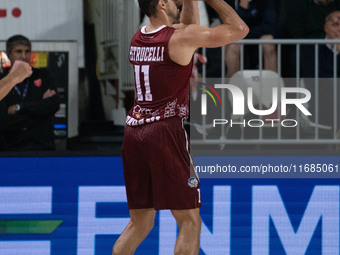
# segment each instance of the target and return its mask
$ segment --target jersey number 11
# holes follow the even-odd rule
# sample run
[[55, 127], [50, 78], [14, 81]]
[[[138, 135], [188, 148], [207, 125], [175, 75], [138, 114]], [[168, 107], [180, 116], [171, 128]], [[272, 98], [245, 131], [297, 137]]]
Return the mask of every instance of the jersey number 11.
[[[138, 101], [144, 101], [144, 97], [145, 95], [145, 101], [152, 101], [152, 97], [150, 85], [149, 76], [149, 70], [150, 66], [148, 65], [141, 65], [143, 66], [138, 65], [134, 65], [135, 78], [137, 94]], [[145, 94], [144, 96], [142, 92], [142, 87], [141, 80], [140, 77], [142, 72], [144, 75], [144, 82]]]

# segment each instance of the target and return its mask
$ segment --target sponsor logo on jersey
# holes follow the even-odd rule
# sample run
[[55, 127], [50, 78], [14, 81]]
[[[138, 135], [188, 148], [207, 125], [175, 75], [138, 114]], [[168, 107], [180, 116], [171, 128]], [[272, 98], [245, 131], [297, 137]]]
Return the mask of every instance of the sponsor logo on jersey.
[[188, 179], [188, 183], [189, 187], [194, 188], [198, 186], [198, 179], [196, 177], [192, 177]]

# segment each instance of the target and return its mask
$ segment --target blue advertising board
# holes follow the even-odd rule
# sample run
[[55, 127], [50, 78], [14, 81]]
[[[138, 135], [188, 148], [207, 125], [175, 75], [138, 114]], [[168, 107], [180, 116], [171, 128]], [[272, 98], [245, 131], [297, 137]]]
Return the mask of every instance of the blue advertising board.
[[[111, 254], [112, 245], [125, 227], [129, 220], [121, 161], [120, 157], [36, 157], [18, 158], [0, 158], [0, 255], [103, 255]], [[202, 224], [200, 254], [213, 255], [247, 255], [251, 254], [262, 255], [297, 255], [302, 254], [313, 255], [318, 254], [339, 255], [339, 216], [340, 178], [201, 178], [202, 210], [201, 208]], [[139, 247], [135, 254], [172, 254], [178, 231], [176, 223], [168, 210], [156, 213], [155, 226], [147, 238]], [[254, 162], [254, 158], [234, 158], [243, 162]], [[206, 161], [205, 157], [198, 157], [194, 160], [200, 163]]]

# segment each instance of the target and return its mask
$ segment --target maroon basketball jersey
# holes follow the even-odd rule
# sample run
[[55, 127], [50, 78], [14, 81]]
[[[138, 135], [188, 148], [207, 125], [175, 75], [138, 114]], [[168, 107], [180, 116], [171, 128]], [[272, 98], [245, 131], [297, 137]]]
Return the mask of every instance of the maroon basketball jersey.
[[135, 84], [137, 95], [134, 104], [127, 117], [126, 124], [130, 126], [135, 126], [150, 123], [175, 116], [183, 118], [187, 118], [188, 114], [189, 96], [189, 87], [193, 64], [193, 60], [186, 66], [182, 66], [172, 61], [169, 56], [168, 49], [168, 42], [176, 29], [163, 25], [156, 30], [150, 33], [146, 33], [145, 27], [137, 31], [131, 41], [129, 58], [134, 70]]

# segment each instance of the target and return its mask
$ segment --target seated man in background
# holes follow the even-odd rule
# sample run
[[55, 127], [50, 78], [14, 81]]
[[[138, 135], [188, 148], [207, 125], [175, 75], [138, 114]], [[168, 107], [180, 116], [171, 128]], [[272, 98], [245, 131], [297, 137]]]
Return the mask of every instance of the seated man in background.
[[[286, 10], [286, 18], [284, 24], [286, 33], [286, 38], [299, 39], [320, 39], [325, 38], [325, 33], [324, 26], [326, 17], [332, 12], [340, 9], [340, 1], [338, 0], [283, 0]], [[297, 69], [296, 65], [297, 51], [295, 47], [289, 47], [289, 51], [285, 57], [287, 58], [286, 68], [290, 74], [290, 77], [297, 77]], [[302, 45], [301, 52], [301, 60], [305, 60], [304, 51], [303, 47], [308, 48], [308, 45]]]
[[[12, 90], [0, 102], [0, 150], [14, 150], [18, 151], [39, 150], [51, 150], [55, 149], [53, 124], [54, 114], [59, 110], [59, 100], [54, 89], [51, 88], [43, 73], [38, 69], [33, 68], [32, 75], [14, 86]], [[19, 60], [30, 64], [31, 52], [31, 42], [25, 37], [21, 35], [15, 35], [7, 40], [6, 45], [6, 52], [11, 62], [12, 66], [16, 66], [15, 62]], [[10, 73], [10, 69], [6, 68], [0, 78], [6, 77]]]
[[[324, 57], [329, 59], [323, 59], [325, 58], [320, 59], [325, 62], [319, 63], [319, 67], [321, 70], [321, 74], [326, 77], [331, 77], [335, 75], [333, 73], [334, 69], [333, 62], [328, 60], [333, 59], [333, 54], [334, 46], [335, 46], [336, 50], [337, 58], [337, 76], [339, 79], [340, 75], [340, 43], [335, 45], [326, 45], [323, 50]], [[326, 18], [324, 28], [326, 35], [325, 39], [340, 39], [340, 9], [337, 11], [335, 11], [329, 14]]]
[[[274, 39], [274, 37], [277, 25], [277, 15], [274, 0], [224, 0], [232, 6], [233, 6], [239, 16], [243, 19], [250, 29], [248, 36], [244, 39], [262, 39], [269, 40]], [[240, 70], [240, 44], [231, 44], [226, 46], [226, 55], [227, 77], [231, 77], [235, 73]], [[277, 72], [277, 54], [275, 44], [263, 44], [264, 68], [266, 70], [271, 70]]]
[[288, 36], [290, 38], [308, 39], [313, 38], [325, 38], [325, 33], [324, 26], [325, 18], [332, 12], [340, 9], [340, 1], [336, 0], [301, 0], [297, 1], [293, 0], [286, 1], [288, 14], [290, 14], [288, 19], [286, 21]]
[[[333, 45], [331, 44], [322, 44], [319, 46], [318, 57], [318, 75], [319, 81], [318, 79], [319, 88], [317, 93], [315, 89], [315, 80], [316, 76], [315, 69], [315, 50], [314, 45], [310, 46], [305, 46], [302, 48], [301, 67], [302, 77], [304, 77], [306, 88], [311, 91], [312, 96], [309, 102], [309, 108], [314, 119], [317, 110], [319, 114], [319, 124], [333, 126], [334, 122], [333, 113], [334, 101], [333, 103], [334, 89], [334, 76], [338, 78], [337, 84], [339, 85], [340, 69], [340, 44]], [[340, 10], [331, 12], [326, 18], [324, 25], [325, 39], [340, 39]], [[340, 105], [337, 101], [336, 111], [337, 109], [337, 126], [335, 129], [340, 129]], [[340, 89], [337, 87], [338, 100], [340, 97]], [[316, 104], [315, 99], [318, 98], [318, 109], [315, 108]], [[336, 70], [334, 67], [334, 57], [336, 57]]]

